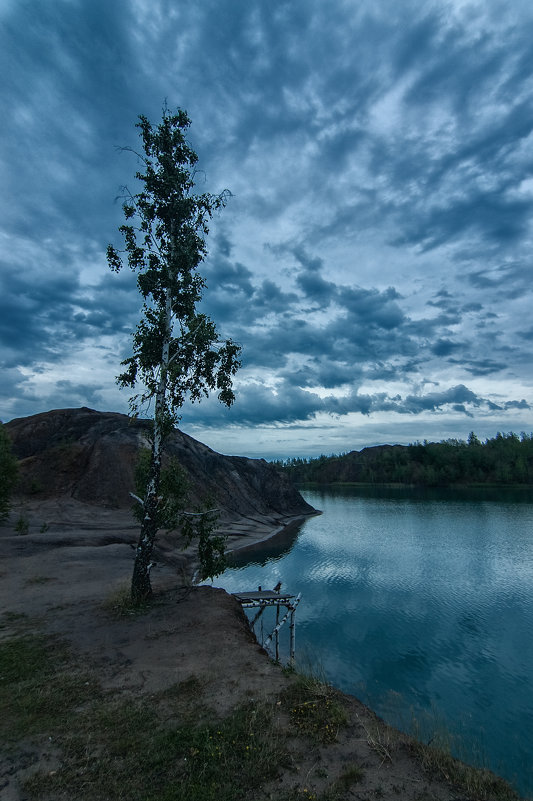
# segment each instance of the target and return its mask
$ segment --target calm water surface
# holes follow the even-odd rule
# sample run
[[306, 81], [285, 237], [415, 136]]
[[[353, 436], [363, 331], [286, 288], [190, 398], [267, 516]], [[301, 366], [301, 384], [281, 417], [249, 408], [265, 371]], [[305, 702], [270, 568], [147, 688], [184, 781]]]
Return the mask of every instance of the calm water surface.
[[[429, 738], [438, 729], [452, 732], [454, 753], [468, 761], [480, 761], [515, 783], [521, 792], [533, 795], [533, 499], [517, 496], [430, 494], [415, 496], [400, 492], [384, 494], [341, 489], [302, 492], [307, 501], [324, 513], [305, 522], [296, 537], [252, 553], [214, 582], [231, 592], [272, 587], [280, 580], [286, 590], [303, 595], [296, 614], [297, 657], [318, 663], [332, 684], [359, 697], [389, 722], [407, 730], [417, 727], [421, 736]], [[282, 642], [287, 653], [288, 632], [283, 632]], [[265, 636], [270, 633], [269, 620], [264, 621]]]

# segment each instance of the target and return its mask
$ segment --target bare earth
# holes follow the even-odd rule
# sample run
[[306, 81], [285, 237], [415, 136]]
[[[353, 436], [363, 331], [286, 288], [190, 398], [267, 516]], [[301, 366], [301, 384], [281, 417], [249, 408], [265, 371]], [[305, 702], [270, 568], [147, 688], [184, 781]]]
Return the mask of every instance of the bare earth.
[[[293, 680], [260, 648], [250, 632], [239, 604], [223, 590], [206, 587], [182, 589], [187, 566], [182, 558], [169, 552], [151, 573], [158, 604], [143, 616], [116, 620], [102, 606], [102, 601], [130, 578], [137, 527], [128, 512], [109, 511], [67, 500], [23, 505], [30, 522], [29, 534], [19, 534], [14, 527], [22, 508], [15, 505], [8, 524], [0, 528], [0, 592], [3, 627], [1, 637], [10, 636], [10, 622], [22, 614], [39, 621], [40, 630], [61, 635], [81, 658], [98, 671], [103, 687], [120, 693], [151, 694], [194, 676], [202, 682], [205, 704], [221, 715], [244, 701], [266, 699], [278, 710], [279, 725], [290, 730], [288, 712], [279, 701], [281, 691]], [[353, 697], [343, 697], [349, 724], [339, 730], [336, 742], [317, 746], [295, 732], [290, 736], [291, 766], [280, 767], [277, 779], [257, 791], [256, 799], [276, 799], [292, 789], [296, 797], [309, 798], [320, 796], [349, 765], [363, 765], [364, 779], [341, 796], [352, 799], [388, 798], [411, 800], [459, 801], [469, 798], [464, 792], [449, 786], [444, 776], [431, 777], [426, 774], [405, 737], [382, 725], [368, 709]], [[30, 747], [18, 757], [11, 754], [0, 757], [0, 796], [3, 801], [23, 801], [26, 797], [19, 782], [38, 769], [51, 770], [58, 757], [43, 748]], [[246, 542], [265, 535], [260, 526], [255, 532], [250, 528]]]

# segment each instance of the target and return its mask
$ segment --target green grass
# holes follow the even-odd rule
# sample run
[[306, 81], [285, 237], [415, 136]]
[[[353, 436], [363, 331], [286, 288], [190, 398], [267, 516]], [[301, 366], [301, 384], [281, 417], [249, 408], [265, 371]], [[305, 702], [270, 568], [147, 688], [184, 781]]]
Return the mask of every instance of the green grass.
[[5, 641], [0, 648], [0, 687], [3, 689], [10, 685], [34, 679], [38, 679], [51, 673], [60, 650], [55, 651], [56, 659], [53, 655], [54, 647], [46, 637], [33, 634], [23, 636], [13, 637]]
[[284, 702], [288, 705], [291, 722], [298, 732], [310, 738], [316, 743], [330, 743], [335, 741], [340, 728], [346, 724], [347, 718], [341, 699], [341, 693], [328, 684], [313, 676], [298, 674], [296, 679], [282, 695]]
[[281, 739], [271, 724], [271, 715], [267, 707], [240, 706], [227, 718], [198, 725], [190, 720], [182, 725], [164, 726], [158, 714], [158, 707], [146, 698], [135, 702], [127, 701], [99, 703], [78, 718], [76, 730], [58, 739], [64, 755], [60, 769], [52, 773], [37, 774], [26, 783], [26, 790], [34, 797], [40, 799], [83, 799], [87, 801], [128, 799], [132, 801], [237, 801], [274, 774], [284, 753]]
[[54, 639], [34, 634], [28, 634], [7, 639], [0, 643], [0, 707], [2, 711], [0, 718], [0, 738], [5, 742], [14, 742], [26, 736], [40, 734], [60, 726], [73, 709], [93, 698], [97, 690], [96, 680], [85, 672], [69, 669], [66, 650], [63, 644]]
[[128, 581], [127, 583], [122, 583], [110, 593], [101, 605], [108, 614], [117, 619], [121, 619], [131, 617], [135, 617], [147, 613], [155, 605], [159, 602], [153, 599], [140, 602], [132, 599], [131, 592], [131, 585]]
[[51, 577], [37, 575], [27, 579], [25, 582], [25, 586], [39, 585], [48, 583], [57, 580]]
[[0, 643], [0, 741], [16, 757], [18, 743], [32, 743], [39, 749], [47, 750], [51, 740], [60, 754], [57, 770], [37, 772], [25, 781], [24, 788], [29, 797], [41, 800], [130, 801], [238, 801], [275, 774], [286, 756], [285, 737], [273, 722], [274, 707], [264, 704], [239, 706], [227, 717], [218, 719], [202, 705], [203, 684], [194, 677], [155, 695], [123, 698], [102, 691], [94, 674], [83, 671], [61, 643], [38, 634], [29, 634], [6, 639]]
[[449, 783], [467, 793], [469, 798], [473, 798], [477, 801], [520, 801], [520, 797], [507, 782], [490, 771], [485, 769], [471, 766], [458, 760], [452, 756], [446, 743], [440, 746], [426, 745], [413, 739], [412, 748], [427, 773]]

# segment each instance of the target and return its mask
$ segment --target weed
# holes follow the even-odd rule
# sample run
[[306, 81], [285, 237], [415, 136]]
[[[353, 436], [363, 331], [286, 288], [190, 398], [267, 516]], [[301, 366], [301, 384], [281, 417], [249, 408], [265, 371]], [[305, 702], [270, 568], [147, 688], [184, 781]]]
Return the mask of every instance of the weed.
[[158, 694], [117, 700], [115, 695], [102, 692], [93, 674], [83, 672], [61, 642], [41, 635], [29, 634], [0, 641], [0, 738], [15, 754], [18, 742], [59, 749], [60, 759], [57, 770], [36, 772], [24, 782], [25, 794], [37, 799], [73, 799], [117, 801], [126, 798], [137, 801], [238, 801], [274, 775], [285, 758], [285, 737], [275, 725], [272, 705], [252, 703], [237, 707], [228, 717], [200, 722], [199, 715], [203, 684], [194, 676]]
[[382, 758], [382, 764], [386, 761], [392, 762], [391, 752], [394, 745], [396, 734], [392, 728], [382, 721], [377, 718], [367, 725], [361, 723], [365, 731], [368, 745]]
[[163, 698], [180, 700], [184, 698], [190, 703], [191, 699], [200, 699], [205, 687], [205, 681], [200, 680], [197, 676], [191, 675], [186, 679], [176, 684], [172, 685], [163, 691], [159, 693], [158, 697]]
[[121, 618], [134, 617], [147, 613], [153, 606], [155, 602], [151, 600], [140, 602], [133, 599], [131, 593], [131, 588], [129, 583], [122, 583], [114, 590], [109, 595], [101, 604], [102, 608], [111, 615], [116, 618]]
[[65, 754], [60, 768], [52, 774], [43, 772], [34, 776], [24, 785], [32, 796], [56, 798], [67, 792], [69, 798], [83, 798], [88, 801], [104, 798], [110, 801], [126, 798], [137, 801], [236, 801], [275, 773], [282, 751], [279, 738], [272, 726], [268, 707], [239, 706], [228, 718], [202, 725], [190, 724], [166, 728], [158, 720], [157, 708], [145, 698], [137, 702], [107, 702], [78, 718], [77, 729], [59, 740]]
[[340, 700], [341, 694], [329, 685], [313, 677], [299, 675], [297, 679], [283, 694], [282, 698], [289, 706], [290, 719], [299, 732], [318, 742], [326, 743], [335, 741], [340, 727], [346, 724], [347, 719], [346, 714]]
[[347, 768], [341, 774], [335, 783], [339, 788], [345, 791], [349, 790], [354, 785], [360, 782], [364, 776], [364, 771], [360, 766], [354, 765]]
[[27, 535], [29, 532], [29, 523], [28, 519], [24, 516], [20, 515], [15, 525], [15, 531], [20, 535]]
[[49, 525], [47, 522], [43, 522], [39, 530], [41, 534], [42, 533], [46, 533], [49, 529]]
[[48, 639], [41, 635], [29, 635], [25, 636], [13, 637], [4, 641], [0, 647], [0, 688], [17, 682], [37, 679], [44, 675], [49, 674], [53, 669], [52, 653]]
[[63, 644], [53, 639], [36, 634], [13, 637], [0, 642], [0, 706], [3, 712], [0, 722], [0, 737], [5, 740], [14, 741], [21, 737], [53, 728], [72, 708], [93, 695], [95, 690], [95, 681], [85, 674], [65, 670], [67, 653]]
[[519, 796], [510, 786], [507, 782], [487, 769], [473, 767], [462, 762], [452, 756], [447, 746], [436, 747], [413, 740], [411, 744], [412, 749], [418, 757], [423, 768], [431, 775], [436, 775], [480, 801], [488, 799], [492, 801], [519, 801]]
[[0, 629], [10, 628], [14, 626], [18, 628], [26, 627], [31, 624], [31, 619], [25, 613], [21, 613], [9, 611], [5, 611], [2, 616], [2, 621], [0, 624]]
[[[414, 737], [410, 742], [410, 748], [417, 755], [422, 766], [428, 774], [443, 779], [479, 801], [487, 799], [494, 801], [516, 801], [519, 797], [507, 782], [483, 767], [485, 761], [482, 746], [463, 742], [460, 736], [452, 734], [446, 726], [446, 722], [437, 718], [432, 710], [423, 718], [413, 717], [410, 727]], [[478, 766], [474, 766], [461, 761], [462, 753], [468, 758], [474, 759]], [[453, 750], [457, 756], [451, 756]]]

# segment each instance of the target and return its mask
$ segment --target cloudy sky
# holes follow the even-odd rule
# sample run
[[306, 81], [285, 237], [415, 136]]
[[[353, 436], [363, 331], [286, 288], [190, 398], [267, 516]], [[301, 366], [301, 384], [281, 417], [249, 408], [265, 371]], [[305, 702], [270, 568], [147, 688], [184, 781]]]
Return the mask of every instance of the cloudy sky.
[[120, 246], [121, 203], [116, 200], [121, 184], [135, 189], [136, 158], [118, 146], [137, 147], [137, 115], [159, 121], [163, 104], [185, 108], [193, 121], [189, 138], [200, 157], [199, 191], [230, 189], [234, 196], [210, 227], [206, 306], [223, 335], [237, 339], [244, 349], [235, 405], [229, 412], [213, 399], [184, 409], [182, 428], [219, 451], [269, 458], [339, 452], [374, 444], [467, 436], [472, 429], [483, 439], [500, 431], [532, 431], [533, 369], [530, 354], [533, 337], [533, 5], [527, 0], [194, 0], [0, 0], [0, 244], [0, 420], [57, 408], [87, 406], [102, 410], [128, 411], [128, 395], [113, 382], [128, 354], [140, 304], [132, 274], [109, 272], [104, 255], [108, 241]]

